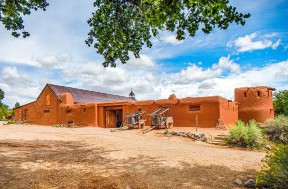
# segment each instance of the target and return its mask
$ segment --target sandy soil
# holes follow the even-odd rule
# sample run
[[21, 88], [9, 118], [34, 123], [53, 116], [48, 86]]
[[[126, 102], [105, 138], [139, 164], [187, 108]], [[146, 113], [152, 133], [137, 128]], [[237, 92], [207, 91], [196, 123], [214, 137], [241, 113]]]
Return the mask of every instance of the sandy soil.
[[[240, 188], [232, 182], [238, 178], [243, 180], [254, 177], [261, 164], [261, 159], [265, 156], [264, 152], [244, 150], [215, 146], [200, 142], [195, 142], [190, 139], [176, 136], [168, 137], [156, 134], [158, 130], [143, 135], [139, 130], [112, 132], [108, 129], [90, 127], [76, 128], [59, 128], [47, 126], [25, 125], [1, 125], [0, 130], [0, 188], [122, 188], [126, 189], [141, 188]], [[200, 129], [200, 131], [205, 132], [211, 135], [224, 132], [211, 129]], [[178, 130], [195, 130], [190, 128], [178, 128]]]

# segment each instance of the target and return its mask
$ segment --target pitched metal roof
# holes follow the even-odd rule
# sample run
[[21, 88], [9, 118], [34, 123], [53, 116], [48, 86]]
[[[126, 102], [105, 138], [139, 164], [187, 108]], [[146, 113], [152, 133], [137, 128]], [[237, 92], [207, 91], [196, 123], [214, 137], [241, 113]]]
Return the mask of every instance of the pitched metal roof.
[[73, 97], [75, 103], [79, 103], [98, 102], [106, 102], [125, 101], [135, 101], [135, 99], [128, 97], [123, 96], [115, 95], [104, 93], [86, 90], [69, 87], [56, 85], [52, 84], [47, 84], [54, 92], [58, 97], [61, 101], [61, 96], [59, 96], [63, 93], [71, 93], [71, 94]]

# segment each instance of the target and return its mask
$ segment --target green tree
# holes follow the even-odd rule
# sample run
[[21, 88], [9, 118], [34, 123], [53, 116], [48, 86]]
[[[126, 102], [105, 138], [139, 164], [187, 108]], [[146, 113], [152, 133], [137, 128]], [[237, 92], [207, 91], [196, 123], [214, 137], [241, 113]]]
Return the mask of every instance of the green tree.
[[[116, 67], [117, 60], [124, 64], [129, 60], [129, 52], [132, 52], [137, 59], [145, 43], [150, 49], [152, 46], [151, 37], [161, 38], [159, 32], [164, 30], [172, 32], [176, 32], [176, 38], [179, 40], [184, 40], [187, 34], [193, 38], [200, 28], [204, 33], [208, 34], [216, 27], [220, 29], [227, 29], [231, 23], [244, 25], [246, 18], [250, 17], [250, 14], [245, 14], [237, 12], [236, 7], [229, 5], [229, 0], [136, 0], [95, 0], [94, 4], [96, 10], [88, 21], [88, 23], [91, 28], [88, 34], [88, 38], [85, 43], [89, 46], [94, 46], [99, 54], [103, 55], [105, 60], [103, 64], [105, 68], [106, 66]], [[22, 31], [23, 38], [29, 36], [29, 33], [24, 30], [22, 15], [29, 15], [32, 10], [43, 9], [44, 11], [49, 4], [44, 0], [0, 0], [0, 20], [7, 30], [12, 30], [12, 35], [16, 37], [20, 36], [18, 30]]]
[[274, 147], [270, 153], [269, 151], [265, 158], [265, 163], [263, 167], [262, 168], [261, 172], [259, 172], [256, 178], [256, 182], [258, 187], [261, 188], [266, 188], [283, 189], [287, 189], [288, 183], [288, 145], [282, 145]]
[[3, 100], [5, 95], [4, 91], [0, 88], [0, 107], [2, 104], [2, 100]]
[[9, 112], [8, 110], [8, 106], [4, 104], [0, 104], [0, 120], [1, 120], [7, 116], [8, 116]]
[[46, 10], [46, 8], [49, 4], [44, 0], [0, 0], [0, 20], [7, 30], [12, 30], [11, 34], [15, 37], [19, 37], [21, 32], [24, 38], [30, 35], [27, 31], [24, 30], [24, 26], [22, 16], [26, 15], [30, 15], [32, 10], [38, 11], [37, 10], [39, 9]]
[[278, 115], [282, 114], [286, 116], [288, 116], [288, 90], [281, 90], [283, 91], [276, 92], [274, 95], [273, 103], [275, 111], [275, 114]]
[[14, 108], [20, 107], [20, 103], [18, 102], [16, 102], [14, 106]]

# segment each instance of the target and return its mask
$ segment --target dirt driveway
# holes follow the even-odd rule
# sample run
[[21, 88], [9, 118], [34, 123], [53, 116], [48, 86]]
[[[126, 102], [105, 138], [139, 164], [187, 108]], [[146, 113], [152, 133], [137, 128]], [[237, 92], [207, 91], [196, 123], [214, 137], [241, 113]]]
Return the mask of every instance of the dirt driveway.
[[12, 125], [8, 126], [0, 126], [0, 188], [122, 188], [126, 189], [139, 188], [238, 188], [233, 182], [236, 178], [245, 179], [255, 176], [256, 171], [260, 168], [261, 159], [265, 156], [264, 152], [241, 150], [215, 146], [200, 142], [194, 142], [187, 138], [177, 137], [164, 137], [151, 132], [144, 135], [137, 130], [133, 130], [118, 132], [112, 132], [108, 129], [88, 127], [80, 128], [59, 128], [47, 126], [23, 125]]

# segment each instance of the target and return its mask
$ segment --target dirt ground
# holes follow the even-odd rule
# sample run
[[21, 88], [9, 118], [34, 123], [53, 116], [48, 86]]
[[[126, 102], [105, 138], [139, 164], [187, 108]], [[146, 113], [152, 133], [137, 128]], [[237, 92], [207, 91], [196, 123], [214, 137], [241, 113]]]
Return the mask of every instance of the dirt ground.
[[[158, 134], [154, 131], [143, 135], [139, 130], [112, 132], [108, 129], [91, 127], [75, 128], [59, 128], [48, 126], [24, 125], [0, 125], [0, 188], [70, 188], [109, 188], [114, 189], [122, 188], [126, 189], [141, 188], [223, 188], [240, 188], [233, 182], [238, 178], [244, 180], [254, 177], [256, 172], [261, 167], [261, 159], [265, 156], [264, 152], [244, 150], [215, 146], [201, 142], [195, 142], [190, 139], [176, 136], [166, 137]], [[212, 135], [223, 131], [199, 129]], [[192, 128], [177, 128], [177, 130], [192, 130]]]

